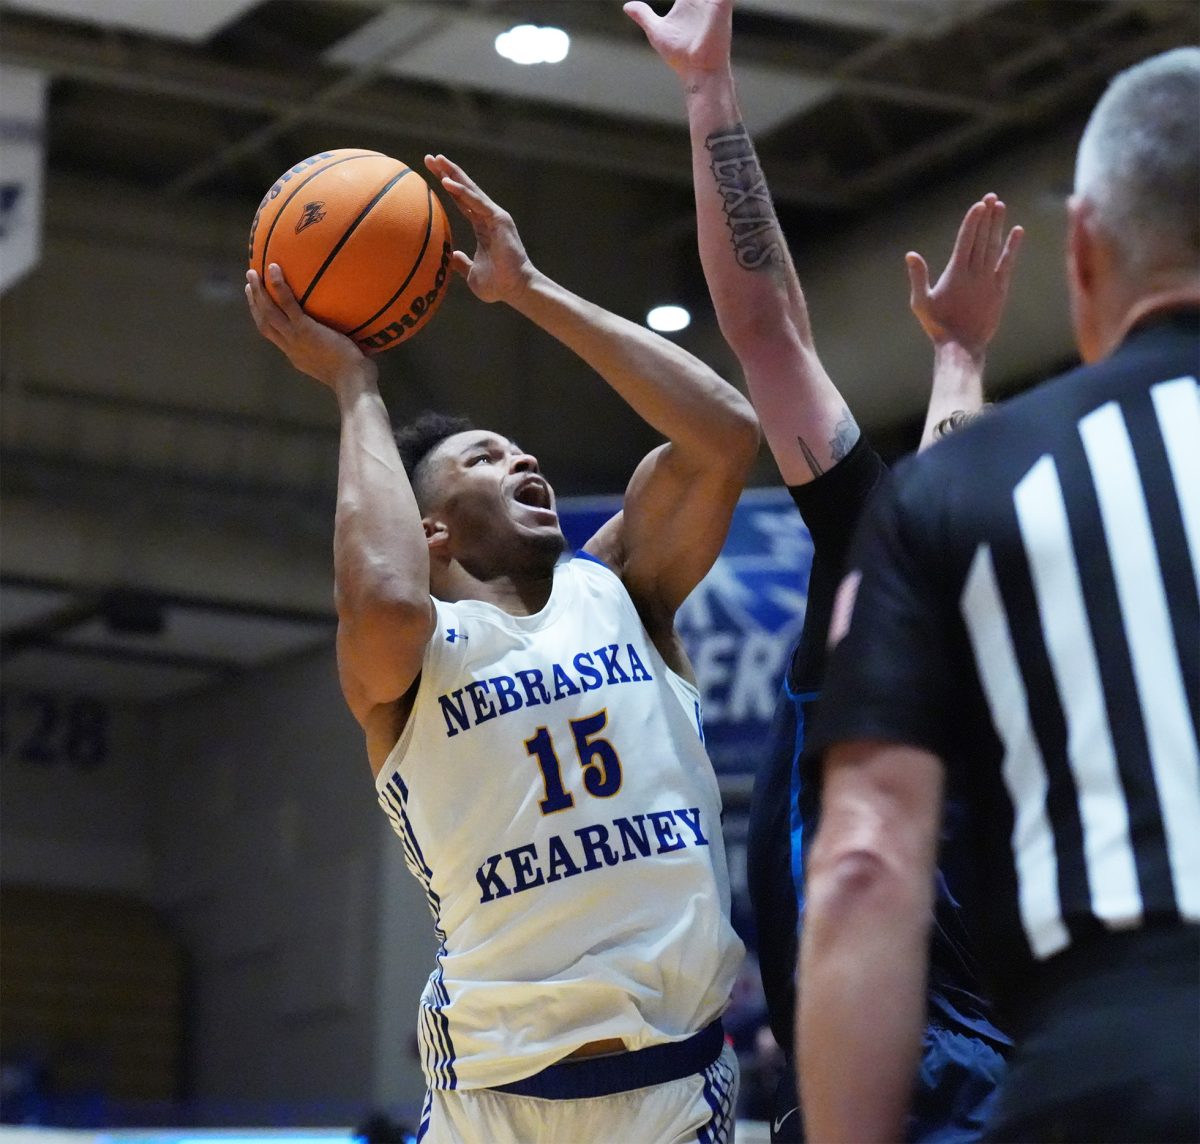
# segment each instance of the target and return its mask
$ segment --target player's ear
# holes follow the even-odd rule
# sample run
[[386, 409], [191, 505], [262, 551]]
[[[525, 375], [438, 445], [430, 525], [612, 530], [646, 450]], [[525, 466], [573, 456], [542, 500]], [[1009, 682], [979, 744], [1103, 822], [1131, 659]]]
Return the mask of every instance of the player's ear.
[[444, 547], [448, 544], [450, 535], [448, 526], [445, 521], [434, 515], [429, 515], [422, 518], [422, 527], [431, 552]]

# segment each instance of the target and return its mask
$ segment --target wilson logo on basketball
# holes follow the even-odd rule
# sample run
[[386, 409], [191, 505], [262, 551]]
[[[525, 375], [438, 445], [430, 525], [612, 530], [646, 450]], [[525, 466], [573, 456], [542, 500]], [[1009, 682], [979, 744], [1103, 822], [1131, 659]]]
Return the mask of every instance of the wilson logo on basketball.
[[407, 313], [369, 336], [356, 339], [357, 344], [365, 351], [374, 352], [391, 346], [417, 326], [428, 311], [439, 303], [442, 290], [445, 284], [453, 248], [449, 243], [443, 243], [439, 267], [434, 280], [433, 288], [426, 293], [415, 297]]
[[303, 215], [295, 227], [295, 233], [299, 233], [315, 223], [319, 222], [326, 217], [324, 209], [325, 203], [321, 201], [315, 201], [304, 204]]

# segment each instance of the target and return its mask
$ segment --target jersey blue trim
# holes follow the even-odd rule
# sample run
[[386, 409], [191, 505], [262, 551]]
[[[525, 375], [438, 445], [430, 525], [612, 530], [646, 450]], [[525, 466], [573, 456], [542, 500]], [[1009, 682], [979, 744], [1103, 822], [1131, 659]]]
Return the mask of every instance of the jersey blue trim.
[[723, 1028], [719, 1018], [699, 1032], [681, 1041], [666, 1042], [638, 1050], [607, 1056], [586, 1057], [554, 1064], [528, 1077], [506, 1084], [490, 1086], [494, 1091], [551, 1100], [570, 1100], [589, 1099], [647, 1087], [687, 1077], [707, 1069], [718, 1061], [724, 1044]]
[[793, 747], [790, 784], [790, 859], [793, 888], [797, 906], [797, 930], [804, 910], [804, 833], [800, 805], [801, 774], [800, 763], [805, 741], [805, 718], [803, 704], [818, 699], [819, 692], [794, 692], [785, 680], [783, 688], [784, 695], [793, 705], [796, 721], [796, 728]]
[[423, 1103], [418, 1130], [416, 1136], [416, 1144], [421, 1144], [427, 1133], [430, 1125], [433, 1097], [432, 1090], [427, 1090], [426, 1096]]
[[438, 1081], [437, 1087], [453, 1089], [457, 1087], [457, 1077], [454, 1065], [456, 1056], [445, 1010], [451, 1002], [444, 983], [443, 959], [446, 953], [446, 935], [440, 924], [440, 898], [432, 886], [433, 871], [426, 861], [407, 814], [408, 789], [397, 771], [383, 790], [392, 811], [388, 815], [400, 823], [403, 842], [410, 867], [422, 885], [433, 914], [435, 934], [439, 942], [435, 960], [435, 971], [430, 980], [436, 1004], [432, 1006], [422, 1003], [421, 1018], [429, 1034], [429, 1045], [439, 1054], [426, 1060], [430, 1075]]
[[738, 1077], [720, 1056], [704, 1072], [702, 1095], [711, 1112], [708, 1122], [697, 1131], [697, 1144], [729, 1144], [734, 1118], [733, 1107]]

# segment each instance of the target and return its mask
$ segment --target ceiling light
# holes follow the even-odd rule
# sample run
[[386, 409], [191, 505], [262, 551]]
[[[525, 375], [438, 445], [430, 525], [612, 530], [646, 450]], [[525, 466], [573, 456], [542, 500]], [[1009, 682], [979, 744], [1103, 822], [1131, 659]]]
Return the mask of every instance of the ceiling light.
[[544, 63], [557, 63], [565, 59], [569, 49], [569, 36], [562, 29], [525, 24], [516, 26], [496, 37], [495, 46], [497, 53], [515, 63], [525, 65]]
[[683, 307], [676, 305], [661, 305], [650, 310], [646, 317], [646, 323], [650, 328], [659, 332], [675, 332], [686, 328], [690, 323], [690, 313]]

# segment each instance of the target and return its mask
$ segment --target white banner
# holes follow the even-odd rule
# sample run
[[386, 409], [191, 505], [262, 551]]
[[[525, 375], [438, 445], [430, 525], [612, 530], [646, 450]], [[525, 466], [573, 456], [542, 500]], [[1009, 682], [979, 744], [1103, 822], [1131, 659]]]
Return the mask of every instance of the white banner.
[[40, 256], [43, 206], [44, 133], [46, 77], [42, 72], [19, 67], [0, 66], [0, 293], [4, 292], [36, 265]]

